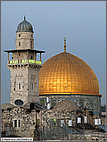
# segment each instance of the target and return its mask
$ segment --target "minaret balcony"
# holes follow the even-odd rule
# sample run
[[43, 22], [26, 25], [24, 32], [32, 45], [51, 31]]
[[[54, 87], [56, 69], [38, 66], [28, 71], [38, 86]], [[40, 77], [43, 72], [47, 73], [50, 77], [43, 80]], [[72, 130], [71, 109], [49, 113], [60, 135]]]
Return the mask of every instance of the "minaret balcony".
[[28, 64], [36, 64], [41, 65], [42, 63], [42, 61], [35, 60], [29, 59], [24, 59], [20, 60], [10, 60], [8, 61], [8, 65], [15, 65]]

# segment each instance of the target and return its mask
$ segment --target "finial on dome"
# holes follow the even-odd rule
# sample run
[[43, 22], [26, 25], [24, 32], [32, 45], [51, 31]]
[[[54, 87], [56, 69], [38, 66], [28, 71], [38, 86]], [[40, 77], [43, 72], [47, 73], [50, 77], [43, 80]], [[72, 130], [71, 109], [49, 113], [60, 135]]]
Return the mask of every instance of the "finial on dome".
[[25, 14], [24, 16], [24, 20], [26, 20]]
[[64, 53], [66, 53], [66, 38], [64, 36]]

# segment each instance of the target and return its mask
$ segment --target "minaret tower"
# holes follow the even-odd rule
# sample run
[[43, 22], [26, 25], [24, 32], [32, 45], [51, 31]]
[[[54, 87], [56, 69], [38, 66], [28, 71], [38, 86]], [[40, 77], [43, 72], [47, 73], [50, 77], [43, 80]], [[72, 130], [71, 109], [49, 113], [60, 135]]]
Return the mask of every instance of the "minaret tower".
[[[11, 73], [11, 84], [10, 99], [10, 103], [14, 105], [23, 105], [29, 102], [35, 102], [39, 101], [39, 71], [42, 66], [41, 55], [41, 53], [44, 53], [45, 51], [34, 50], [34, 44], [33, 33], [33, 29], [32, 25], [28, 22], [27, 22], [25, 17], [24, 16], [24, 20], [18, 25], [16, 33], [16, 49], [14, 50], [6, 50], [4, 51], [8, 53], [8, 59], [7, 66], [9, 69]], [[39, 60], [37, 60], [37, 56], [39, 55]], [[11, 52], [11, 56], [10, 54]]]

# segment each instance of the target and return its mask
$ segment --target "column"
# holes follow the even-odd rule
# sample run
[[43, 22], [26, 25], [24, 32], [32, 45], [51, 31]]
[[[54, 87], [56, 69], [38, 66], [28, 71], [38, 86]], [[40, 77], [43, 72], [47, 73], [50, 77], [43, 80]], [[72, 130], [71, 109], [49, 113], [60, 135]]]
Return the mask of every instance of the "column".
[[41, 60], [41, 52], [40, 54], [40, 62]]
[[36, 59], [36, 52], [35, 54], [35, 61]]
[[8, 53], [8, 65], [9, 63], [9, 51]]
[[35, 59], [35, 51], [34, 53], [34, 61]]
[[28, 51], [27, 52], [27, 62], [29, 63]]

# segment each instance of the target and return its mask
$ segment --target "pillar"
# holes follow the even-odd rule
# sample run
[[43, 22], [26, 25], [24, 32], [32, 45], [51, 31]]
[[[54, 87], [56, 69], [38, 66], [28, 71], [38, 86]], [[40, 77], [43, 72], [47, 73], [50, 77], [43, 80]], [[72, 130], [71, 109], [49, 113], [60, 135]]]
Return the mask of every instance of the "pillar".
[[9, 51], [8, 53], [8, 65], [9, 63]]
[[40, 54], [40, 62], [41, 60], [41, 52]]

